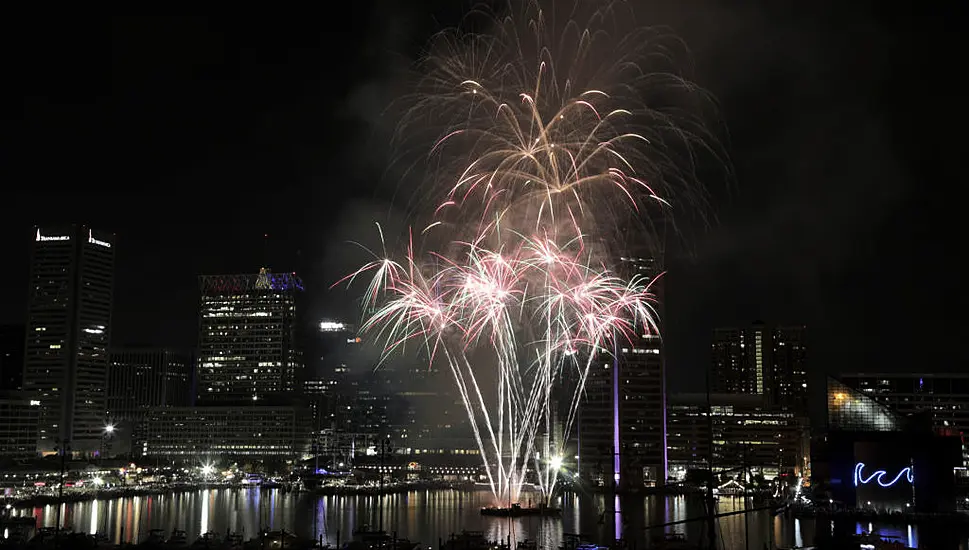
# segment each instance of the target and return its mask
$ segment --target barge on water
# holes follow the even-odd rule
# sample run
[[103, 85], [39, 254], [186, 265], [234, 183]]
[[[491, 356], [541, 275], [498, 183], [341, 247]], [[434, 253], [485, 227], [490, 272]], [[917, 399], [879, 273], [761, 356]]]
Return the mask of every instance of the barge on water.
[[481, 509], [481, 514], [485, 516], [502, 517], [546, 516], [557, 516], [561, 514], [561, 509], [541, 505], [537, 507], [523, 507], [517, 503], [507, 507], [485, 507]]

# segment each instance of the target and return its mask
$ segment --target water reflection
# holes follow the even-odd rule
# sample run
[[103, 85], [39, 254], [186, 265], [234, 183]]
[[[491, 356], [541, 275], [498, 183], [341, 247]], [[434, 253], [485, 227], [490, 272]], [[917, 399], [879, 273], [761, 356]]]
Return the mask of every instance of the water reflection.
[[90, 525], [89, 523], [88, 533], [94, 534], [99, 532], [98, 526], [99, 512], [99, 500], [94, 500], [91, 504]]
[[[207, 531], [222, 533], [232, 531], [251, 538], [263, 528], [284, 529], [307, 539], [321, 540], [332, 545], [349, 540], [354, 529], [364, 525], [378, 526], [382, 516], [384, 529], [429, 546], [463, 530], [481, 530], [494, 540], [512, 541], [535, 540], [544, 548], [558, 548], [567, 533], [581, 533], [593, 542], [607, 543], [616, 538], [623, 538], [639, 549], [647, 546], [649, 540], [666, 532], [679, 533], [698, 543], [707, 537], [704, 522], [688, 520], [705, 516], [705, 506], [701, 498], [680, 496], [622, 497], [595, 495], [568, 495], [559, 502], [563, 510], [561, 518], [503, 518], [481, 517], [479, 509], [490, 502], [488, 492], [442, 491], [421, 491], [385, 496], [328, 496], [255, 489], [213, 489], [179, 494], [97, 500], [66, 505], [61, 513], [63, 524], [75, 530], [103, 534], [116, 543], [141, 541], [153, 527], [168, 532], [183, 528], [191, 539]], [[816, 543], [814, 520], [793, 520], [759, 511], [751, 513], [745, 522], [743, 514], [720, 518], [716, 535], [723, 548], [806, 546]], [[844, 526], [850, 531], [873, 531], [892, 536], [911, 547], [918, 547], [919, 535], [915, 527], [892, 527], [866, 524]], [[41, 526], [53, 526], [56, 521], [56, 506], [16, 510], [16, 515], [34, 515]], [[717, 505], [719, 513], [744, 510], [744, 499], [722, 498]]]
[[881, 538], [896, 542], [900, 542], [911, 548], [918, 548], [918, 538], [916, 529], [910, 525], [904, 527], [900, 526], [881, 525], [877, 526], [869, 522], [862, 523], [860, 522], [855, 525], [855, 534], [872, 533], [877, 533]]
[[207, 489], [203, 491], [201, 510], [201, 517], [200, 521], [201, 525], [200, 529], [201, 533], [205, 533], [209, 532], [209, 523], [208, 519], [209, 513], [209, 502], [208, 498], [209, 496], [210, 490]]

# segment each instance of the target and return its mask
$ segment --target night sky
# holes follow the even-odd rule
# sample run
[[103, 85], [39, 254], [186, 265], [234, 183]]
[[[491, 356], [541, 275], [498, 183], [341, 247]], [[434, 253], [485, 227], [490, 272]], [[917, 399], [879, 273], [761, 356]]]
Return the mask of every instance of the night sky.
[[[31, 225], [50, 223], [85, 223], [118, 233], [114, 343], [191, 347], [197, 335], [197, 275], [255, 271], [264, 263], [279, 271], [299, 270], [311, 290], [305, 303], [313, 318], [347, 314], [347, 297], [324, 290], [348, 268], [346, 239], [393, 210], [381, 189], [391, 180], [383, 109], [402, 88], [400, 73], [418, 56], [430, 33], [458, 22], [465, 4], [451, 0], [429, 3], [360, 0], [346, 4], [357, 11], [273, 19], [260, 12], [250, 18], [140, 19], [6, 18], [2, 24], [4, 82], [0, 158], [0, 251], [6, 262], [0, 273], [0, 323], [24, 323]], [[696, 56], [693, 78], [719, 98], [734, 175], [730, 182], [712, 181], [710, 191], [718, 220], [708, 228], [697, 228], [689, 245], [668, 262], [666, 318], [670, 376], [675, 389], [689, 388], [708, 364], [711, 328], [760, 321], [809, 325], [812, 371], [954, 371], [968, 364], [961, 269], [964, 252], [964, 87], [960, 84], [965, 47], [957, 3], [781, 2], [761, 0], [737, 11], [725, 3], [651, 1], [638, 11], [641, 23], [671, 25]]]

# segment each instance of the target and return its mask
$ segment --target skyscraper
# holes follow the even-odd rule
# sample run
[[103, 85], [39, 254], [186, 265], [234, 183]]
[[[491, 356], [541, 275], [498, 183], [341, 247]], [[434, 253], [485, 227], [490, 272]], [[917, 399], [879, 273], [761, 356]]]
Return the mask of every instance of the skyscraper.
[[261, 399], [291, 395], [298, 390], [297, 377], [302, 364], [295, 344], [296, 324], [296, 294], [304, 288], [295, 273], [275, 274], [262, 267], [259, 273], [200, 277], [201, 293], [197, 380], [198, 399], [203, 404], [254, 402]]
[[778, 404], [789, 407], [798, 415], [802, 417], [808, 417], [808, 398], [807, 355], [806, 326], [781, 326], [772, 328], [772, 375], [775, 392], [774, 400]]
[[748, 327], [715, 329], [714, 333], [711, 389], [715, 393], [757, 395], [761, 397], [773, 413], [792, 413], [799, 428], [797, 455], [800, 461], [795, 469], [805, 472], [809, 471], [810, 441], [808, 399], [806, 326], [777, 326], [773, 327], [757, 322]]
[[33, 231], [24, 368], [24, 390], [42, 403], [38, 431], [38, 451], [48, 453], [60, 447], [81, 454], [93, 454], [99, 448], [105, 421], [105, 391], [112, 308], [115, 243], [115, 235], [82, 226], [36, 227]]
[[720, 328], [715, 330], [712, 348], [713, 371], [712, 390], [717, 393], [734, 394], [761, 394], [771, 404], [789, 408], [800, 416], [807, 416], [807, 359], [806, 328], [802, 326], [783, 326], [771, 327], [759, 322], [743, 328]]
[[[646, 485], [660, 485], [665, 481], [667, 472], [666, 437], [665, 369], [661, 336], [651, 333], [634, 336], [631, 341], [620, 340], [612, 353], [600, 353], [592, 361], [585, 387], [585, 396], [580, 405], [577, 433], [580, 476], [594, 484], [608, 486], [615, 484], [618, 489], [633, 489]], [[622, 257], [619, 272], [625, 278], [640, 276], [652, 280], [660, 275], [659, 261], [646, 257]], [[661, 287], [657, 281], [652, 289], [662, 305]]]
[[771, 384], [770, 353], [772, 348], [769, 343], [770, 333], [767, 327], [761, 323], [756, 323], [749, 327], [741, 328], [720, 328], [714, 330], [713, 353], [713, 390], [718, 393], [755, 394], [769, 396]]

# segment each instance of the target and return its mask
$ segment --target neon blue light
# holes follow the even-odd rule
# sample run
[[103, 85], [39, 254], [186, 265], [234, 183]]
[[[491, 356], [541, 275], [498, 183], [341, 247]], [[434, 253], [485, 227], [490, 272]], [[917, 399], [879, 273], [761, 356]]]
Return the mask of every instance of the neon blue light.
[[914, 483], [914, 475], [911, 467], [902, 468], [892, 480], [886, 483], [883, 479], [887, 476], [887, 472], [883, 470], [877, 470], [869, 476], [865, 477], [863, 471], [865, 464], [859, 461], [854, 468], [854, 485], [857, 486], [867, 484], [874, 480], [882, 487], [891, 487], [901, 479], [904, 474], [909, 483]]

